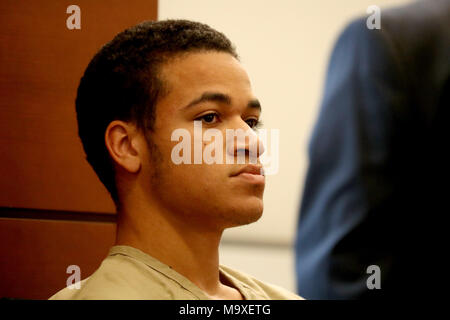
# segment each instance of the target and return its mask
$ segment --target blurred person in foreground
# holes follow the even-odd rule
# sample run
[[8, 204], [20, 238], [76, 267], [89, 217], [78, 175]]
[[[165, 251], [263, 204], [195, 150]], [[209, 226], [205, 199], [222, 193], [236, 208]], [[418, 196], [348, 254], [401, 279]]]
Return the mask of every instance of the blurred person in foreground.
[[[76, 103], [79, 134], [89, 162], [110, 193], [116, 205], [118, 217], [116, 243], [98, 269], [80, 283], [81, 289], [65, 288], [51, 297], [51, 299], [257, 299], [300, 299], [296, 295], [276, 286], [262, 282], [250, 276], [219, 264], [219, 244], [224, 229], [256, 222], [262, 215], [265, 180], [259, 160], [251, 163], [250, 158], [258, 160], [263, 148], [254, 130], [260, 121], [261, 105], [253, 94], [248, 76], [240, 63], [236, 52], [230, 41], [221, 33], [203, 24], [182, 20], [168, 20], [155, 22], [145, 22], [130, 28], [119, 34], [96, 54], [89, 64], [79, 85]], [[249, 133], [248, 139], [229, 144], [224, 131], [238, 129]], [[213, 156], [221, 155], [217, 161], [205, 163], [203, 151], [197, 160], [197, 148], [210, 151]], [[244, 164], [221, 162], [225, 156], [234, 160], [241, 154], [246, 160]], [[209, 140], [203, 137], [207, 132], [212, 133]], [[219, 142], [220, 138], [227, 140], [225, 145]]]
[[311, 139], [309, 149], [309, 165], [300, 212], [296, 246], [296, 266], [299, 294], [309, 299], [401, 298], [420, 296], [435, 297], [447, 276], [442, 268], [447, 254], [448, 232], [443, 220], [450, 213], [447, 192], [448, 142], [448, 116], [450, 88], [450, 1], [446, 0], [416, 1], [405, 6], [381, 11], [381, 29], [370, 30], [366, 25], [367, 17], [355, 20], [342, 32], [334, 48], [328, 69], [322, 106]]

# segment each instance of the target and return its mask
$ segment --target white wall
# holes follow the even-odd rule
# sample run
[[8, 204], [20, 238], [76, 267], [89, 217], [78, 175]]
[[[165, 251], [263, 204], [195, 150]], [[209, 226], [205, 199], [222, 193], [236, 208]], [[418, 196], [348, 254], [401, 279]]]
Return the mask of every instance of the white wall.
[[[262, 117], [265, 129], [280, 128], [280, 168], [278, 174], [266, 177], [265, 206], [264, 214], [260, 221], [254, 224], [229, 230], [225, 234], [222, 249], [222, 263], [247, 271], [261, 279], [281, 285], [291, 290], [295, 290], [294, 277], [292, 243], [294, 238], [305, 174], [307, 167], [307, 143], [318, 111], [327, 63], [331, 49], [338, 34], [349, 20], [355, 16], [366, 15], [366, 10], [369, 5], [377, 5], [383, 7], [407, 2], [407, 0], [316, 0], [312, 1], [296, 0], [159, 0], [158, 13], [159, 19], [181, 18], [203, 22], [227, 35], [236, 46], [242, 62], [250, 77], [254, 91], [261, 102], [263, 110]], [[259, 246], [238, 245], [251, 242]], [[275, 243], [279, 246], [266, 246]]]

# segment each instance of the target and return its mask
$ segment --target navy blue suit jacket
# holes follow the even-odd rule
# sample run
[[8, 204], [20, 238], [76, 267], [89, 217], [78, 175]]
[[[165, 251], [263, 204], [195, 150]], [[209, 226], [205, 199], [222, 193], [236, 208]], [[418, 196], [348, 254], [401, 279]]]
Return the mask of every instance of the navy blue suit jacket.
[[[422, 296], [435, 297], [438, 287], [445, 287], [448, 277], [444, 262], [448, 253], [448, 235], [450, 227], [443, 223], [450, 213], [449, 205], [448, 168], [450, 164], [447, 150], [449, 145], [448, 123], [450, 65], [450, 0], [415, 1], [405, 7], [381, 11], [381, 30], [366, 28], [366, 17], [353, 21], [342, 32], [334, 48], [328, 68], [322, 105], [309, 145], [309, 164], [300, 211], [296, 247], [296, 266], [299, 294], [309, 299], [346, 299], [372, 297], [395, 297]], [[367, 267], [375, 265], [380, 268], [381, 290], [367, 288]]]

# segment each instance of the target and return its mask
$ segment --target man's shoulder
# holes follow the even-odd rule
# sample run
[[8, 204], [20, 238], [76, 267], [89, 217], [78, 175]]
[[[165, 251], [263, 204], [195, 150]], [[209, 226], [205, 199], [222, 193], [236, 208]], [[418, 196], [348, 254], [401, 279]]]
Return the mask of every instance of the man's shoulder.
[[73, 285], [62, 289], [48, 299], [51, 300], [137, 300], [142, 299], [137, 292], [133, 290], [129, 286], [100, 282], [94, 280], [90, 282], [91, 276]]
[[137, 299], [135, 292], [122, 275], [123, 273], [128, 271], [128, 275], [132, 276], [136, 273], [131, 266], [128, 266], [122, 262], [120, 268], [117, 268], [117, 259], [108, 257], [104, 260], [99, 268], [89, 277], [79, 282], [62, 289], [48, 299], [51, 300], [100, 300], [123, 299]]
[[87, 278], [74, 284], [70, 286], [68, 286], [62, 289], [50, 297], [49, 300], [73, 300], [80, 289], [85, 286], [86, 281], [90, 278]]
[[256, 294], [255, 298], [258, 299], [283, 300], [303, 300], [303, 298], [277, 285], [271, 284], [257, 279], [245, 273], [223, 265], [221, 265], [220, 268], [223, 273], [227, 276], [232, 278], [233, 281], [239, 281], [245, 288], [249, 289]]
[[100, 266], [92, 275], [78, 283], [65, 288], [59, 291], [48, 299], [53, 300], [129, 300], [152, 299], [166, 299], [170, 298], [164, 289], [166, 280], [163, 275], [158, 272], [127, 256], [117, 255], [105, 258]]

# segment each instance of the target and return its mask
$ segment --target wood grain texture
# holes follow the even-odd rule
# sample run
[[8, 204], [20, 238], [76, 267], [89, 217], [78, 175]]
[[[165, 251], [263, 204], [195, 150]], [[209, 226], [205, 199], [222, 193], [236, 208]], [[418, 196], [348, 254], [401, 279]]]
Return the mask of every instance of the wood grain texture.
[[114, 244], [116, 227], [114, 223], [22, 219], [0, 218], [0, 298], [41, 299], [47, 299], [52, 295], [66, 286], [67, 278], [71, 275], [66, 273], [68, 265], [78, 265], [81, 270], [81, 279], [85, 278], [94, 272], [107, 254], [110, 247]]
[[[80, 265], [82, 278], [89, 276], [99, 265], [115, 241], [115, 208], [107, 192], [86, 160], [78, 137], [74, 102], [79, 81], [88, 63], [98, 49], [120, 31], [145, 20], [157, 20], [157, 0], [94, 0], [61, 1], [47, 0], [1, 0], [0, 5], [0, 297], [31, 299], [46, 299], [66, 285], [68, 265]], [[67, 6], [77, 4], [81, 10], [81, 30], [70, 30], [66, 28]]]
[[81, 30], [69, 30], [66, 26], [66, 8], [74, 3], [70, 1], [29, 1], [1, 0], [0, 5], [0, 160], [0, 206], [75, 211], [102, 212], [114, 212], [115, 208], [107, 192], [87, 162], [78, 137], [74, 102], [79, 81], [89, 61], [98, 49], [120, 31], [145, 20], [157, 20], [157, 0], [140, 0], [131, 2], [125, 1], [98, 0], [94, 1], [81, 0], [75, 1], [81, 10]]

